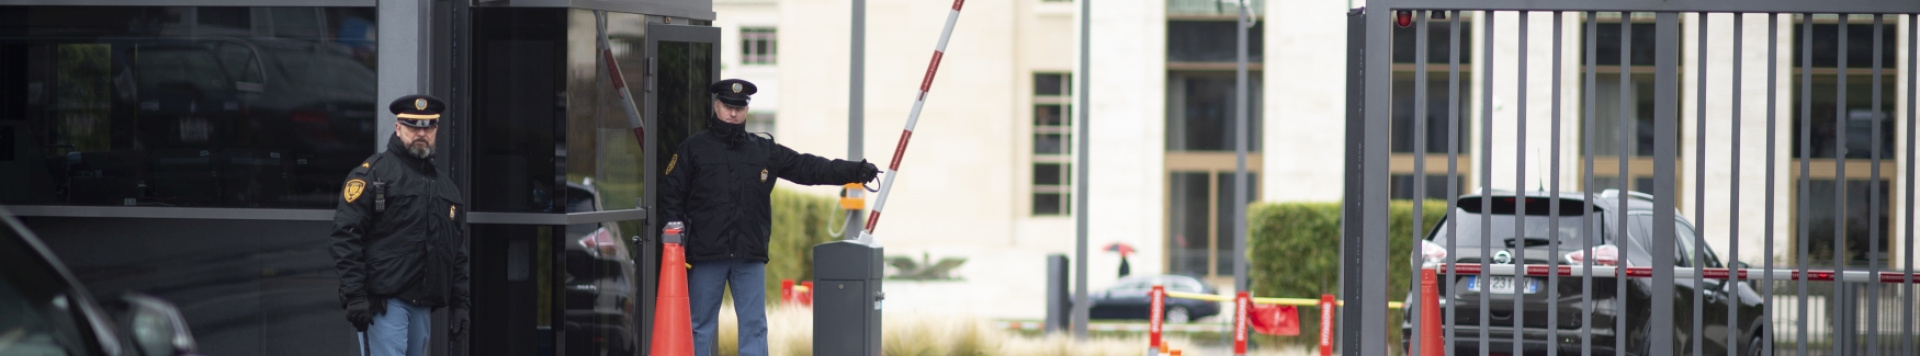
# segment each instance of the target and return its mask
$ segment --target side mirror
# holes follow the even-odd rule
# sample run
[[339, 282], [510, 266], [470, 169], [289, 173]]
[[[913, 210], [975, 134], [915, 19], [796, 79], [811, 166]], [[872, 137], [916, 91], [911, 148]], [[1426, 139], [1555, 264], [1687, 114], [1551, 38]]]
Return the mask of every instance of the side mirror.
[[142, 355], [164, 356], [185, 355], [197, 355], [197, 344], [189, 331], [186, 321], [175, 305], [162, 299], [144, 294], [130, 293], [122, 295], [118, 300], [109, 301], [106, 307], [113, 316], [121, 334], [131, 338], [132, 343]]

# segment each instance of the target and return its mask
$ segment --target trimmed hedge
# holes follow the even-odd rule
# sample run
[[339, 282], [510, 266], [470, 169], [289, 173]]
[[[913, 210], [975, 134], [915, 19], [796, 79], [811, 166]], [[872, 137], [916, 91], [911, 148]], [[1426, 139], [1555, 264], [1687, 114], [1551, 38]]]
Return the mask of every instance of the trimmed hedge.
[[[1262, 203], [1249, 207], [1249, 271], [1252, 290], [1256, 296], [1318, 299], [1321, 294], [1339, 294], [1341, 203]], [[1394, 201], [1389, 204], [1388, 295], [1390, 300], [1399, 301], [1409, 289], [1410, 276], [1407, 272], [1412, 254], [1412, 208], [1414, 203], [1410, 201]], [[1319, 327], [1319, 313], [1316, 307], [1300, 307], [1301, 335], [1292, 337], [1256, 335], [1268, 343], [1295, 344], [1316, 344]], [[1423, 217], [1421, 232], [1430, 231], [1445, 214], [1448, 205], [1443, 200], [1423, 201]], [[1398, 348], [1400, 312], [1389, 312], [1390, 341]]]
[[813, 279], [813, 247], [818, 244], [837, 240], [840, 238], [828, 235], [828, 227], [837, 230], [844, 226], [845, 218], [838, 205], [837, 197], [808, 194], [793, 190], [776, 188], [770, 196], [772, 224], [770, 228], [769, 261], [766, 267], [766, 284], [767, 302], [771, 306], [778, 303], [782, 279], [793, 279], [796, 284]]

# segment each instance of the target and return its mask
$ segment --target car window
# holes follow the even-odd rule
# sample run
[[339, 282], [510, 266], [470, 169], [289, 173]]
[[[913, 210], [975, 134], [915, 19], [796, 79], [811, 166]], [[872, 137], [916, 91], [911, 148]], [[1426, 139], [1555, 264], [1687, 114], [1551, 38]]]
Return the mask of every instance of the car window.
[[87, 354], [88, 350], [75, 311], [77, 307], [67, 299], [71, 288], [61, 276], [12, 230], [0, 225], [0, 252], [0, 317], [0, 355], [52, 355]]
[[[1538, 246], [1557, 239], [1563, 246], [1580, 246], [1582, 241], [1581, 232], [1583, 221], [1591, 215], [1553, 217], [1530, 215], [1522, 217], [1511, 215], [1492, 215], [1490, 228], [1483, 228], [1483, 215], [1456, 211], [1456, 220], [1444, 221], [1435, 227], [1431, 240], [1445, 247], [1452, 236], [1462, 236], [1456, 243], [1459, 248], [1473, 248], [1482, 247], [1486, 231], [1491, 231], [1491, 239], [1496, 246], [1509, 244], [1508, 240], [1520, 235], [1524, 237], [1528, 246]], [[1525, 219], [1524, 232], [1516, 234], [1516, 219]], [[1558, 219], [1558, 230], [1553, 229], [1552, 222]], [[1600, 225], [1597, 218], [1592, 228], [1599, 229]], [[1596, 244], [1602, 243], [1601, 239], [1595, 238], [1591, 241]], [[1451, 231], [1458, 235], [1447, 235]]]
[[230, 43], [221, 43], [217, 49], [217, 53], [229, 76], [237, 81], [253, 83], [262, 83], [263, 79], [260, 73], [258, 63], [253, 52], [250, 48], [241, 45]]
[[[1652, 233], [1652, 216], [1648, 214], [1633, 214], [1630, 219], [1629, 236], [1632, 242], [1629, 255], [1629, 263], [1638, 266], [1651, 266], [1650, 250]], [[1692, 247], [1693, 238], [1691, 229], [1686, 227], [1682, 224], [1677, 224], [1674, 240], [1674, 267], [1691, 267]]]
[[220, 68], [217, 61], [210, 52], [196, 48], [180, 48], [163, 47], [139, 50], [135, 61], [142, 90], [165, 89], [177, 90], [182, 85], [197, 91], [199, 95], [206, 95], [227, 92], [228, 86], [225, 70]]
[[1192, 280], [1182, 278], [1180, 279], [1176, 279], [1174, 283], [1170, 283], [1170, 288], [1178, 292], [1195, 293], [1202, 293], [1203, 289], [1199, 282]]
[[[1676, 256], [1676, 266], [1685, 267], [1695, 267], [1695, 234], [1691, 227], [1683, 223], [1676, 222], [1675, 227], [1675, 241], [1678, 247], [1675, 251], [1682, 256]], [[1705, 267], [1715, 267], [1712, 264]]]
[[377, 75], [364, 65], [343, 56], [323, 52], [292, 49], [272, 50], [272, 57], [278, 59], [279, 71], [290, 81], [289, 85], [305, 86], [319, 88], [374, 88], [377, 83]]

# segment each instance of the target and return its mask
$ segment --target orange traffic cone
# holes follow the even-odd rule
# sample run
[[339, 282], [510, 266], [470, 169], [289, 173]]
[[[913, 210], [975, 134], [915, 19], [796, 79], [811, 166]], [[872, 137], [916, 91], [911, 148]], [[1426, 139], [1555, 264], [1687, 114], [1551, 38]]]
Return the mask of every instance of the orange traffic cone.
[[650, 355], [669, 356], [689, 356], [694, 354], [691, 326], [691, 320], [684, 253], [680, 235], [683, 226], [678, 222], [671, 222], [663, 232], [663, 242], [662, 259], [659, 274], [659, 289], [656, 301], [656, 309]]
[[1437, 277], [1435, 269], [1430, 268], [1422, 269], [1419, 306], [1421, 318], [1420, 328], [1421, 340], [1419, 355], [1430, 356], [1445, 355], [1441, 323], [1440, 305], [1438, 303]]

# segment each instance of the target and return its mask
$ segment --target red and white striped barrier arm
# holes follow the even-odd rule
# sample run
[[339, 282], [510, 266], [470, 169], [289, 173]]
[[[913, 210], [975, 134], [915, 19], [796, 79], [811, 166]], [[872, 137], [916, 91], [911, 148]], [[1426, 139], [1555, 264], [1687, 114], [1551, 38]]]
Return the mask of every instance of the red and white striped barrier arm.
[[605, 11], [596, 11], [598, 39], [598, 49], [603, 59], [612, 85], [618, 94], [618, 100], [622, 106], [629, 121], [629, 125], [638, 145], [644, 148], [645, 134], [644, 122], [630, 93], [616, 59], [611, 52], [611, 45], [607, 30], [608, 23]]
[[872, 234], [883, 211], [891, 189], [898, 174], [899, 167], [930, 88], [965, 0], [955, 0], [952, 6], [930, 63], [925, 73], [909, 117], [898, 143], [872, 211], [860, 236], [861, 242], [870, 245], [880, 245]]
[[[1675, 278], [1693, 278], [1697, 273], [1705, 278], [1720, 279], [1755, 280], [1759, 279], [1824, 281], [1910, 283], [1908, 277], [1913, 281], [1920, 281], [1920, 273], [1908, 272], [1874, 272], [1858, 270], [1808, 270], [1803, 273], [1797, 269], [1741, 269], [1676, 267], [1672, 269]], [[1462, 275], [1485, 273], [1498, 276], [1512, 276], [1521, 275], [1542, 277], [1550, 275], [1571, 276], [1585, 276], [1583, 265], [1560, 265], [1557, 271], [1545, 265], [1529, 264], [1522, 271], [1521, 266], [1505, 264], [1495, 265], [1467, 264], [1456, 264], [1452, 272]], [[1623, 274], [1630, 278], [1643, 278], [1652, 277], [1653, 268], [1632, 266], [1623, 268], [1612, 266], [1593, 266], [1591, 275], [1597, 277], [1618, 277]], [[1448, 273], [1444, 265], [1432, 267], [1439, 273]]]

